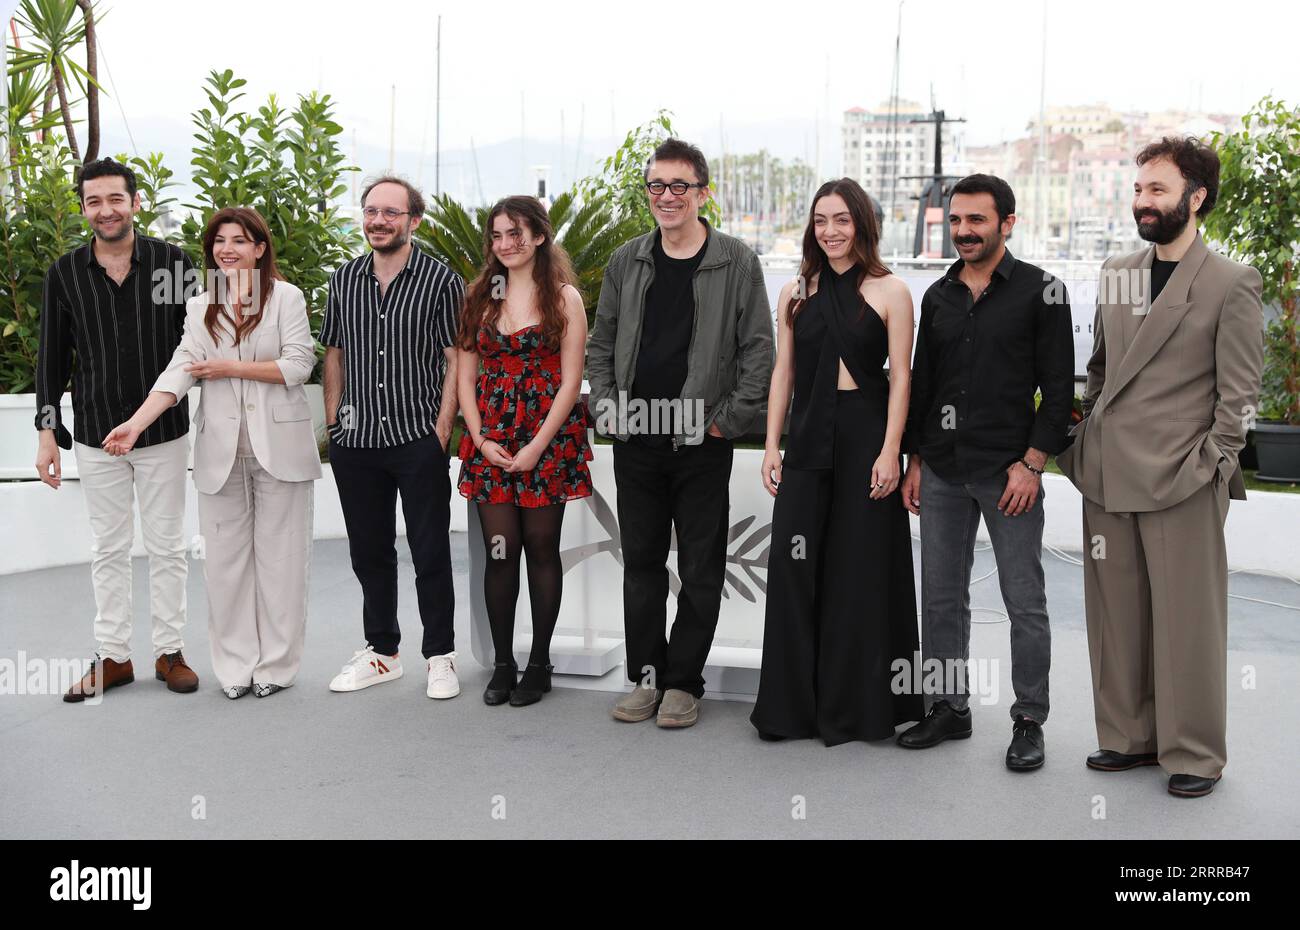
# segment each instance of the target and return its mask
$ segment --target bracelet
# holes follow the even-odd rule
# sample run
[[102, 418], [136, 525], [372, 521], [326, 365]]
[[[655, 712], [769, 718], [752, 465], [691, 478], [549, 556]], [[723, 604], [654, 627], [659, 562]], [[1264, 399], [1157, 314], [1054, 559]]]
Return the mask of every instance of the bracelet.
[[1031, 465], [1023, 458], [1019, 459], [1019, 461], [1024, 467], [1036, 475], [1040, 477], [1044, 474], [1044, 470], [1036, 468]]

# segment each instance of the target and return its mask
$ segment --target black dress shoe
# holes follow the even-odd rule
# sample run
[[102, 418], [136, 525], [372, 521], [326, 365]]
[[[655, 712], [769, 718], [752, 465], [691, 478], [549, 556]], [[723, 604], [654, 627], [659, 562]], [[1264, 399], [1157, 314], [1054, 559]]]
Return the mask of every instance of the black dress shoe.
[[896, 741], [901, 747], [916, 749], [928, 748], [950, 739], [967, 739], [972, 735], [970, 708], [959, 712], [947, 701], [940, 700], [934, 703], [924, 719], [899, 735]]
[[538, 665], [530, 663], [526, 668], [514, 692], [509, 699], [510, 706], [521, 707], [536, 703], [541, 700], [543, 693], [551, 692], [551, 673], [553, 669], [552, 665]]
[[785, 736], [759, 730], [758, 733], [760, 740], [773, 742], [786, 740]]
[[1041, 767], [1045, 760], [1045, 743], [1041, 724], [1023, 715], [1018, 715], [1013, 724], [1013, 737], [1006, 754], [1006, 767], [1013, 771], [1029, 771]]
[[1216, 783], [1221, 779], [1221, 775], [1212, 778], [1183, 774], [1170, 775], [1168, 786], [1168, 790], [1171, 795], [1182, 797], [1200, 797], [1210, 794], [1213, 790]]
[[516, 688], [517, 665], [513, 662], [507, 663], [494, 663], [494, 673], [483, 695], [484, 704], [495, 706], [503, 704], [510, 700]]
[[1091, 753], [1086, 760], [1087, 767], [1097, 770], [1110, 772], [1125, 771], [1133, 768], [1157, 764], [1157, 753], [1126, 754], [1104, 749]]

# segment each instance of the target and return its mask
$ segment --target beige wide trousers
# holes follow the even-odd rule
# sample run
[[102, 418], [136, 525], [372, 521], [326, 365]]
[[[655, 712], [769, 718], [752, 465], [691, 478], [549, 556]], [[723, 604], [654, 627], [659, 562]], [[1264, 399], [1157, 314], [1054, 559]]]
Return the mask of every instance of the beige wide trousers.
[[1217, 778], [1226, 764], [1227, 668], [1227, 563], [1223, 528], [1230, 499], [1226, 483], [1216, 476], [1215, 480], [1172, 508], [1153, 512], [1109, 513], [1085, 497], [1083, 501], [1084, 579], [1087, 630], [1099, 748], [1128, 754], [1157, 753], [1159, 765], [1168, 773]]
[[209, 628], [213, 670], [222, 688], [258, 683], [290, 686], [298, 673], [304, 643], [312, 533], [313, 481], [288, 482], [275, 479], [251, 456], [238, 456], [224, 486], [218, 493], [197, 495], [209, 612]]

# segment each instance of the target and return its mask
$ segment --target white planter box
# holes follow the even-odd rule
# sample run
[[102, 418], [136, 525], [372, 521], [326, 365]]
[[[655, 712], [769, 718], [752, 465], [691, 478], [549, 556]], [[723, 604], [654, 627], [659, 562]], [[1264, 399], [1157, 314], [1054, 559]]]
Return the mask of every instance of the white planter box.
[[[89, 563], [91, 538], [82, 489], [78, 480], [70, 479], [56, 491], [35, 480], [16, 482], [0, 482], [0, 508], [5, 532], [0, 533], [0, 575], [64, 565]], [[345, 538], [346, 532], [334, 477], [327, 463], [321, 479], [315, 483], [314, 516], [314, 539]], [[196, 543], [198, 535], [197, 493], [192, 481], [186, 481], [186, 537]], [[451, 531], [464, 532], [467, 527], [465, 500], [453, 490], [451, 502]], [[146, 555], [137, 518], [132, 554], [137, 557]], [[460, 461], [453, 458], [448, 469], [453, 483], [459, 475]], [[396, 513], [398, 535], [404, 535], [405, 528], [400, 506]]]
[[[557, 671], [569, 674], [602, 675], [623, 659], [621, 543], [613, 471], [612, 446], [596, 444], [590, 468], [597, 495], [567, 504], [560, 545], [566, 569], [563, 604], [551, 652]], [[709, 690], [735, 694], [756, 692], [766, 605], [766, 551], [774, 503], [760, 482], [761, 450], [737, 449], [729, 489], [731, 529], [735, 538], [728, 546], [726, 583], [716, 633], [705, 674]], [[1226, 527], [1229, 567], [1248, 571], [1273, 571], [1300, 578], [1300, 550], [1280, 544], [1300, 522], [1300, 495], [1250, 491], [1249, 500], [1232, 502]], [[1065, 477], [1048, 474], [1044, 480], [1046, 499], [1044, 545], [1074, 553], [1082, 552], [1082, 497]], [[469, 514], [471, 644], [474, 657], [487, 668], [493, 663], [493, 649], [482, 589], [486, 555], [474, 514]], [[531, 636], [531, 615], [525, 572], [516, 609], [516, 654], [525, 661]], [[675, 551], [669, 555], [670, 590], [678, 589]], [[919, 517], [910, 517], [912, 535], [919, 538]], [[981, 520], [978, 538], [987, 543], [988, 533]], [[676, 612], [670, 597], [668, 617]]]
[[[36, 394], [0, 394], [0, 480], [36, 479], [35, 461], [37, 448], [37, 435], [34, 424], [36, 412]], [[307, 396], [311, 408], [318, 446], [323, 445], [326, 438], [324, 419], [323, 390], [322, 385], [305, 385]], [[77, 478], [77, 469], [75, 457], [71, 450], [61, 450], [61, 472], [63, 478]], [[64, 395], [61, 409], [63, 421], [71, 434], [74, 420], [70, 393]], [[194, 386], [187, 395], [191, 417], [197, 410], [201, 386]], [[193, 425], [191, 421], [190, 446], [193, 450]]]

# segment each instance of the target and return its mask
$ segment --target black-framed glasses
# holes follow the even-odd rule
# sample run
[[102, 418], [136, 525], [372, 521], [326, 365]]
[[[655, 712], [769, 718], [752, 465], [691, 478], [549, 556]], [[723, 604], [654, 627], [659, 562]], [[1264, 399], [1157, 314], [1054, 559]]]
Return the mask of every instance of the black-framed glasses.
[[402, 215], [409, 215], [410, 211], [400, 211], [393, 208], [385, 208], [381, 209], [376, 207], [369, 206], [364, 208], [362, 212], [364, 217], [369, 220], [375, 219], [381, 215], [386, 219], [391, 221]]
[[659, 195], [663, 194], [665, 190], [669, 190], [675, 195], [684, 195], [688, 190], [696, 188], [705, 188], [707, 185], [703, 183], [689, 183], [680, 181], [676, 181], [669, 183], [658, 181], [648, 181], [645, 186], [652, 194]]

